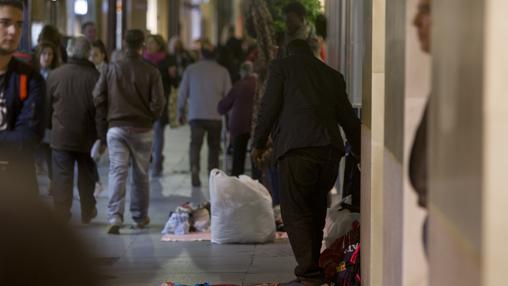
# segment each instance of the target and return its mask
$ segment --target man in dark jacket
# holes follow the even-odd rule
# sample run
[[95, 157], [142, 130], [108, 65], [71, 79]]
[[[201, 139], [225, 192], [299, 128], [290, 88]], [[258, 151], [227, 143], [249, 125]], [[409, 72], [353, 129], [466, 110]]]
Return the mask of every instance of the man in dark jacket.
[[137, 227], [142, 228], [149, 224], [148, 210], [149, 202], [149, 184], [148, 171], [152, 148], [153, 135], [152, 128], [155, 121], [161, 116], [165, 103], [162, 80], [159, 71], [150, 64], [144, 61], [141, 56], [144, 43], [144, 33], [139, 30], [130, 30], [125, 33], [124, 43], [127, 49], [123, 60], [109, 64], [101, 76], [94, 91], [94, 101], [97, 108], [98, 118], [101, 123], [99, 127], [99, 134], [103, 142], [107, 141], [110, 159], [109, 185], [110, 191], [110, 198], [108, 206], [108, 220], [110, 224], [108, 234], [118, 234], [124, 218], [126, 184], [130, 166], [132, 171], [131, 202], [130, 210]]
[[90, 155], [90, 151], [97, 137], [95, 118], [95, 109], [92, 92], [99, 77], [99, 73], [92, 62], [88, 60], [91, 49], [91, 45], [86, 38], [81, 37], [71, 40], [67, 51], [69, 56], [68, 63], [54, 70], [47, 79], [48, 92], [52, 103], [52, 128], [51, 139], [53, 174], [52, 187], [55, 211], [65, 219], [69, 219], [71, 215], [70, 209], [72, 205], [74, 178], [74, 164], [78, 165], [78, 188], [80, 196], [81, 210], [81, 219], [83, 223], [88, 223], [97, 215], [96, 202], [93, 195], [95, 186], [95, 167], [94, 162]]
[[254, 140], [253, 160], [258, 162], [271, 132], [274, 143], [274, 159], [278, 161], [281, 192], [281, 209], [284, 222], [297, 263], [295, 273], [301, 283], [307, 285], [321, 285], [324, 281], [322, 270], [319, 266], [319, 259], [327, 206], [327, 194], [332, 189], [338, 174], [339, 161], [344, 152], [344, 146], [339, 130], [338, 123], [343, 128], [355, 154], [360, 153], [360, 122], [354, 113], [345, 91], [345, 84], [343, 76], [314, 57], [311, 48], [305, 40], [294, 40], [287, 47], [290, 56], [272, 62], [269, 71], [266, 93], [262, 100]]
[[0, 0], [0, 128], [0, 192], [5, 192], [9, 190], [15, 191], [18, 195], [20, 190], [25, 190], [32, 195], [37, 194], [37, 184], [33, 157], [34, 149], [40, 141], [43, 135], [42, 116], [45, 88], [43, 79], [37, 72], [13, 57], [20, 41], [23, 21], [23, 5], [20, 1], [6, 0]]

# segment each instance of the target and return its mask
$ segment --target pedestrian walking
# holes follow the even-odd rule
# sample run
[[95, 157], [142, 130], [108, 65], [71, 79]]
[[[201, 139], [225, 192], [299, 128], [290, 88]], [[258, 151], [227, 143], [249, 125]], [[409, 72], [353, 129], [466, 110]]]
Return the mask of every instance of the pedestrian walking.
[[21, 1], [5, 0], [0, 0], [0, 18], [3, 22], [0, 26], [0, 190], [8, 192], [18, 192], [18, 196], [25, 191], [27, 196], [37, 195], [37, 186], [34, 157], [34, 149], [41, 141], [43, 134], [43, 114], [45, 91], [45, 84], [41, 75], [32, 68], [13, 57], [18, 47], [21, 37], [24, 7]]
[[143, 228], [149, 224], [150, 220], [148, 215], [149, 201], [149, 183], [148, 170], [152, 151], [153, 133], [153, 124], [161, 116], [165, 103], [162, 81], [158, 70], [150, 64], [143, 60], [142, 55], [145, 38], [142, 31], [134, 29], [126, 32], [124, 42], [126, 49], [124, 58], [118, 61], [110, 63], [102, 74], [94, 90], [94, 97], [99, 123], [99, 135], [103, 143], [108, 145], [110, 162], [109, 175], [109, 186], [110, 196], [108, 206], [108, 220], [109, 224], [108, 233], [117, 235], [124, 221], [125, 197], [126, 187], [129, 170], [132, 175], [130, 211], [136, 227]]
[[360, 154], [360, 122], [356, 116], [346, 94], [344, 77], [315, 57], [312, 49], [305, 40], [298, 39], [291, 42], [286, 48], [289, 56], [272, 62], [269, 71], [266, 92], [262, 100], [254, 137], [252, 156], [254, 161], [261, 161], [270, 133], [273, 140], [273, 155], [278, 164], [281, 193], [281, 210], [284, 223], [297, 263], [295, 274], [300, 282], [305, 285], [322, 285], [324, 281], [323, 271], [319, 266], [319, 260], [327, 207], [327, 195], [334, 185], [338, 174], [339, 161], [344, 152], [344, 146], [339, 129], [339, 125], [343, 128], [356, 156]]
[[168, 54], [165, 41], [161, 35], [151, 35], [147, 37], [147, 42], [146, 49], [144, 53], [144, 59], [151, 63], [159, 70], [163, 84], [165, 98], [166, 102], [161, 117], [157, 119], [154, 125], [154, 133], [152, 159], [152, 176], [157, 177], [161, 176], [163, 172], [163, 166], [164, 158], [163, 151], [165, 144], [165, 130], [169, 122], [169, 108], [168, 106], [172, 87], [176, 86], [177, 71], [175, 58]]
[[218, 64], [215, 59], [215, 48], [209, 44], [204, 44], [201, 50], [201, 60], [196, 63], [189, 66], [184, 73], [179, 92], [178, 107], [178, 117], [181, 124], [185, 123], [186, 113], [185, 106], [188, 101], [188, 121], [191, 128], [190, 153], [189, 151], [192, 187], [201, 187], [200, 174], [200, 153], [205, 134], [206, 134], [209, 149], [208, 160], [208, 171], [219, 167], [219, 161], [220, 145], [222, 125], [221, 116], [217, 111], [217, 106], [220, 100], [225, 97], [231, 88], [231, 81], [229, 73], [226, 69]]
[[245, 161], [248, 143], [250, 139], [251, 126], [252, 122], [254, 98], [257, 86], [257, 78], [253, 71], [253, 64], [250, 62], [244, 62], [240, 67], [240, 72], [241, 80], [235, 83], [233, 87], [225, 98], [220, 101], [218, 106], [218, 110], [221, 115], [227, 115], [228, 119], [228, 128], [233, 148], [233, 163], [231, 175], [236, 176], [244, 174], [245, 166]]
[[90, 155], [90, 151], [97, 138], [97, 132], [95, 118], [95, 107], [93, 101], [93, 91], [99, 77], [99, 73], [92, 62], [88, 60], [92, 46], [85, 37], [79, 37], [70, 40], [67, 52], [69, 57], [67, 63], [53, 71], [49, 76], [47, 81], [48, 93], [51, 100], [52, 112], [51, 119], [51, 139], [53, 178], [51, 185], [55, 210], [64, 220], [70, 219], [73, 198], [74, 176], [74, 166], [77, 165], [77, 180], [81, 209], [81, 222], [87, 224], [97, 215], [96, 202], [94, 197], [95, 181], [95, 163]]

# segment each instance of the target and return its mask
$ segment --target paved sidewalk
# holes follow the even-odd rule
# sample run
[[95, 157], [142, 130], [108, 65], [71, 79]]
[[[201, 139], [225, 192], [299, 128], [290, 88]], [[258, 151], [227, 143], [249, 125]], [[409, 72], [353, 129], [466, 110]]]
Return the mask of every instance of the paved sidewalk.
[[[294, 279], [292, 274], [295, 263], [290, 246], [287, 240], [265, 245], [216, 245], [209, 242], [160, 242], [161, 232], [170, 211], [180, 204], [186, 202], [201, 203], [209, 199], [207, 169], [207, 149], [205, 145], [201, 155], [202, 169], [201, 177], [203, 184], [203, 188], [191, 188], [188, 159], [188, 147], [190, 132], [188, 126], [177, 129], [167, 129], [166, 138], [164, 173], [161, 179], [151, 179], [151, 198], [149, 214], [152, 222], [147, 230], [131, 230], [127, 227], [121, 230], [121, 235], [116, 236], [106, 234], [107, 223], [106, 219], [107, 191], [102, 194], [98, 201], [99, 216], [89, 225], [80, 225], [79, 220], [79, 206], [76, 197], [74, 202], [72, 226], [78, 233], [95, 257], [94, 262], [99, 268], [104, 278], [104, 285], [111, 286], [157, 285], [168, 280], [187, 284], [201, 282], [242, 284], [246, 285], [263, 282], [288, 281]], [[105, 159], [99, 166], [102, 184], [107, 189], [107, 163]], [[128, 207], [128, 199], [125, 216], [127, 225], [132, 224]], [[43, 178], [41, 194], [45, 197], [45, 182]]]

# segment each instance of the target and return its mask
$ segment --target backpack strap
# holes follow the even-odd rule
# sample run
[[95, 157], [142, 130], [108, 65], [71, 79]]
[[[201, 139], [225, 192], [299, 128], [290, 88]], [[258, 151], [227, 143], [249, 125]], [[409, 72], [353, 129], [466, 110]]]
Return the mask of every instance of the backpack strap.
[[28, 97], [27, 84], [27, 75], [25, 74], [21, 74], [19, 77], [19, 88], [20, 94], [19, 92], [19, 97], [22, 102]]

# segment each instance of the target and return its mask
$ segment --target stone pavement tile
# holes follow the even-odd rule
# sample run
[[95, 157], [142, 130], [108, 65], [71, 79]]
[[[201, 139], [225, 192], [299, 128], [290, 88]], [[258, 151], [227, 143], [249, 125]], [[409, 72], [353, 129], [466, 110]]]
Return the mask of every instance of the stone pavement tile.
[[[170, 211], [174, 210], [181, 203], [189, 201], [200, 204], [203, 199], [209, 198], [206, 161], [206, 146], [201, 154], [202, 169], [201, 176], [203, 186], [200, 190], [191, 188], [188, 161], [189, 127], [179, 128], [166, 133], [167, 144], [165, 149], [164, 176], [151, 180], [149, 217], [152, 219], [149, 228], [142, 230], [133, 230], [127, 229], [132, 223], [129, 210], [129, 196], [127, 194], [125, 218], [127, 228], [121, 230], [121, 235], [110, 235], [106, 234], [108, 194], [107, 190], [97, 199], [98, 217], [89, 225], [80, 225], [79, 198], [75, 197], [72, 209], [74, 216], [71, 226], [87, 247], [93, 258], [93, 262], [105, 277], [104, 286], [121, 286], [130, 285], [134, 286], [154, 285], [170, 279], [182, 283], [210, 282], [217, 283], [251, 284], [256, 282], [287, 281], [292, 280], [293, 267], [295, 263], [287, 240], [265, 245], [219, 245], [208, 242], [161, 242], [161, 231], [167, 220]], [[103, 160], [99, 165], [99, 170], [103, 187], [107, 189], [107, 161]], [[51, 206], [52, 197], [40, 196]]]
[[189, 285], [193, 285], [196, 283], [201, 283], [208, 282], [214, 284], [232, 284], [241, 285], [245, 278], [245, 273], [206, 273], [184, 274], [168, 274], [159, 273], [145, 276], [128, 276], [118, 277], [115, 279], [109, 281], [103, 286], [123, 286], [127, 285], [132, 286], [150, 285], [159, 286], [161, 283], [169, 281]]
[[288, 256], [293, 257], [293, 253], [290, 245], [288, 240], [279, 240], [275, 242], [270, 244], [257, 245], [255, 251], [255, 256], [258, 257], [286, 257]]
[[287, 282], [294, 280], [295, 278], [292, 271], [288, 272], [274, 273], [267, 273], [253, 274], [249, 273], [247, 274], [245, 279], [243, 285], [253, 285], [261, 283]]
[[251, 264], [252, 258], [247, 256], [245, 257], [182, 257], [172, 258], [174, 257], [156, 258], [152, 257], [146, 258], [142, 258], [138, 257], [134, 258], [126, 257], [122, 258], [112, 267], [112, 271], [117, 272], [117, 271], [133, 273], [147, 271], [162, 270], [169, 274], [200, 273], [246, 273]]
[[249, 269], [248, 274], [261, 273], [293, 273], [293, 271], [296, 266], [296, 260], [292, 257], [275, 257], [255, 256], [252, 265]]
[[250, 257], [254, 255], [255, 246], [251, 245], [218, 245], [207, 242], [160, 242], [160, 235], [156, 237], [150, 236], [141, 237], [134, 241], [130, 247], [126, 255], [129, 257], [145, 257], [149, 256], [158, 257], [221, 257]]

